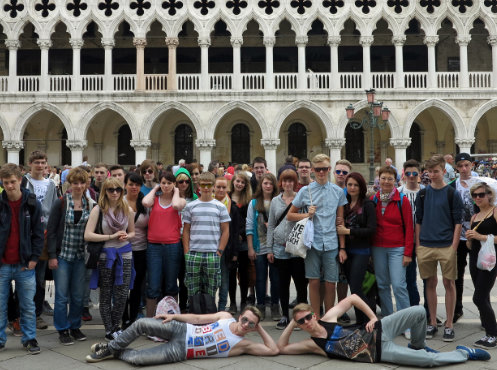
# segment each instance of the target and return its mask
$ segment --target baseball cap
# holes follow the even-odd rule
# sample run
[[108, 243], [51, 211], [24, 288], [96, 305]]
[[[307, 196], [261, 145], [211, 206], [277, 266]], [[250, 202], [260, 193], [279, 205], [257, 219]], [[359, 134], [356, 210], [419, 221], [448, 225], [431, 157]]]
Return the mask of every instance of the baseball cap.
[[472, 157], [467, 153], [458, 153], [455, 158], [455, 162], [456, 164], [460, 161], [466, 160], [472, 162]]

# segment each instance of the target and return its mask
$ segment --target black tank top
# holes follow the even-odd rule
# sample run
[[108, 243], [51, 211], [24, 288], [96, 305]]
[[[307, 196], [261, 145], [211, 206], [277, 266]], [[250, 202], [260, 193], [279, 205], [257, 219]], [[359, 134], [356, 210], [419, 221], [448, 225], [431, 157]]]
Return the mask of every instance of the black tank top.
[[[497, 223], [494, 216], [492, 215], [484, 219], [478, 227], [476, 231], [480, 234], [485, 235], [494, 234], [492, 235], [497, 235]], [[472, 247], [471, 251], [477, 253], [481, 248], [481, 242], [477, 240], [472, 240]], [[479, 221], [471, 224], [472, 230], [477, 224], [478, 226]], [[497, 251], [497, 246], [496, 249]]]
[[356, 325], [343, 327], [336, 323], [325, 322], [319, 319], [319, 324], [325, 328], [327, 332], [327, 338], [310, 337], [326, 353], [329, 358], [340, 358], [352, 360], [360, 362], [373, 363], [381, 361], [381, 321], [376, 322], [374, 330], [370, 333], [367, 332], [364, 325]]

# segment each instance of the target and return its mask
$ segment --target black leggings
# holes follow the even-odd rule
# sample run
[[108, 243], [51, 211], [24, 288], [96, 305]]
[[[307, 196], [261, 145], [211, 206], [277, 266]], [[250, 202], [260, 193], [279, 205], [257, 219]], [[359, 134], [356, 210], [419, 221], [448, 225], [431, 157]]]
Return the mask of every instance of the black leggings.
[[[374, 310], [375, 304], [368, 299], [363, 292], [362, 286], [370, 258], [370, 255], [347, 253], [347, 259], [345, 262], [345, 266], [346, 274], [350, 289], [351, 294], [356, 294], [368, 304], [368, 306]], [[357, 324], [367, 323], [370, 319], [360, 310], [354, 307]]]
[[230, 304], [232, 305], [236, 303], [237, 274], [238, 271], [239, 277], [240, 290], [241, 300], [241, 305], [245, 305], [246, 303], [248, 291], [248, 268], [249, 262], [248, 255], [248, 251], [240, 251], [238, 257], [238, 267], [230, 269], [229, 274], [229, 290]]
[[147, 250], [142, 250], [138, 251], [133, 251], [133, 261], [136, 275], [135, 276], [134, 285], [133, 289], [129, 293], [129, 297], [127, 301], [126, 307], [123, 314], [123, 323], [129, 322], [129, 324], [133, 323], [137, 318], [138, 313], [140, 308], [142, 297], [142, 291], [143, 283], [145, 279], [147, 267], [146, 257]]
[[297, 295], [297, 303], [307, 303], [307, 280], [305, 277], [305, 266], [304, 259], [297, 257], [294, 258], [284, 259], [274, 259], [274, 263], [279, 275], [279, 286], [280, 302], [283, 316], [289, 317], [289, 306], [290, 286], [291, 278], [293, 278], [296, 287]]

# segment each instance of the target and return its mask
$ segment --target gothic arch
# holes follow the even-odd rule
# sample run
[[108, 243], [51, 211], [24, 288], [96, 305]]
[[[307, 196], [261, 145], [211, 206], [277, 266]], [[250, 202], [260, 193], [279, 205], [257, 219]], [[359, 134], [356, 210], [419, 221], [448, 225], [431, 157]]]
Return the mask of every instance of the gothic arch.
[[56, 106], [50, 103], [38, 103], [32, 106], [26, 110], [20, 115], [16, 121], [14, 130], [12, 133], [12, 140], [22, 140], [24, 132], [30, 120], [33, 116], [41, 111], [45, 110], [52, 113], [60, 119], [63, 125], [66, 130], [68, 139], [72, 140], [76, 139], [75, 135], [70, 118], [64, 113]]
[[28, 13], [24, 19], [15, 24], [14, 28], [12, 30], [12, 39], [19, 40], [20, 36], [24, 30], [24, 29], [28, 23], [32, 24], [36, 32], [41, 39], [43, 31], [43, 27]]
[[92, 107], [82, 118], [79, 122], [78, 127], [79, 127], [78, 136], [82, 136], [75, 139], [81, 140], [86, 139], [87, 134], [89, 126], [91, 122], [95, 117], [99, 113], [105, 110], [110, 110], [115, 112], [122, 116], [122, 117], [126, 122], [129, 126], [134, 140], [138, 140], [142, 138], [140, 134], [140, 130], [133, 116], [121, 106], [113, 102], [102, 102]]
[[237, 30], [237, 28], [234, 22], [228, 17], [224, 14], [220, 12], [217, 13], [207, 22], [204, 28], [204, 30], [209, 36], [213, 31], [214, 33], [214, 28], [217, 22], [222, 21], [226, 24], [226, 28], [232, 37], [237, 36], [239, 36]]
[[250, 15], [252, 16], [244, 18], [240, 21], [239, 26], [241, 36], [247, 30], [248, 24], [252, 21], [253, 21], [258, 24], [259, 30], [263, 33], [263, 37], [264, 36], [270, 35], [270, 30], [269, 30], [267, 22], [261, 22], [261, 21], [257, 19], [255, 15]]
[[2, 132], [4, 141], [9, 140], [11, 140], [11, 134], [9, 126], [2, 114], [0, 114], [0, 128]]
[[445, 102], [441, 100], [437, 99], [432, 99], [423, 102], [419, 104], [413, 109], [409, 113], [407, 117], [404, 125], [402, 137], [406, 138], [409, 137], [409, 134], [412, 123], [417, 117], [420, 113], [429, 108], [433, 107], [437, 108], [446, 114], [449, 118], [453, 126], [455, 133], [456, 138], [466, 138], [466, 129], [463, 120], [460, 115], [452, 106]]
[[319, 13], [315, 13], [314, 16], [307, 18], [302, 26], [302, 32], [303, 34], [307, 34], [311, 29], [314, 22], [314, 21], [319, 20], [323, 25], [325, 31], [327, 32], [328, 36], [330, 36], [335, 35], [336, 31], [334, 26], [332, 22], [326, 17], [323, 14]]
[[238, 109], [242, 110], [251, 115], [255, 119], [258, 124], [262, 134], [262, 138], [267, 138], [271, 136], [270, 132], [265, 119], [259, 110], [252, 105], [248, 103], [240, 101], [234, 101], [224, 105], [217, 111], [214, 114], [210, 119], [206, 130], [205, 131], [205, 139], [213, 139], [216, 130], [220, 122], [225, 115], [231, 111]]
[[186, 105], [182, 103], [178, 102], [166, 102], [156, 107], [144, 121], [144, 126], [140, 129], [143, 133], [143, 138], [149, 139], [151, 130], [156, 123], [157, 119], [164, 113], [170, 110], [174, 109], [186, 115], [191, 122], [196, 132], [198, 137], [203, 136], [203, 131], [200, 119], [198, 115]]
[[[194, 29], [197, 33], [199, 36], [203, 35], [203, 28], [202, 26], [195, 17], [188, 17], [188, 13], [184, 13], [178, 20], [174, 22], [174, 24], [171, 28], [171, 32], [169, 37], [178, 37], [179, 33], [180, 33], [185, 22], [190, 21], [193, 25]], [[167, 32], [165, 33], [169, 35]]]
[[266, 35], [268, 36], [275, 36], [277, 30], [278, 31], [281, 23], [284, 19], [290, 23], [291, 28], [294, 32], [296, 36], [300, 36], [304, 35], [302, 32], [301, 28], [297, 21], [292, 17], [285, 13], [282, 13], [272, 21], [270, 27], [270, 34]]
[[465, 26], [464, 32], [469, 35], [472, 28], [473, 28], [473, 24], [476, 19], [481, 19], [490, 35], [495, 35], [497, 32], [496, 24], [494, 22], [489, 16], [487, 13], [483, 12], [475, 12], [475, 13], [470, 16], [472, 17], [469, 17]]
[[442, 22], [446, 19], [448, 19], [452, 24], [452, 28], [456, 31], [456, 35], [458, 36], [465, 35], [465, 34], [464, 30], [465, 28], [461, 20], [450, 13], [444, 13], [443, 15], [438, 18], [434, 24], [434, 28], [435, 34], [440, 30], [442, 26]]
[[[301, 100], [292, 103], [288, 105], [280, 111], [275, 121], [275, 126], [273, 132], [279, 135], [281, 128], [287, 117], [295, 111], [299, 109], [305, 109], [311, 112], [317, 116], [321, 122], [325, 129], [326, 137], [333, 137], [333, 123], [331, 119], [327, 113], [317, 104], [307, 100]], [[271, 135], [266, 137], [271, 137]]]
[[494, 108], [497, 107], [497, 99], [496, 99], [489, 101], [484, 104], [478, 108], [471, 119], [470, 124], [468, 128], [467, 137], [471, 138], [476, 135], [476, 128], [480, 119], [489, 111]]
[[77, 38], [81, 38], [82, 39], [84, 34], [87, 30], [88, 25], [92, 22], [96, 24], [98, 28], [98, 32], [102, 35], [102, 39], [106, 33], [103, 33], [106, 31], [106, 27], [102, 24], [100, 19], [92, 14], [92, 15], [83, 22], [81, 22], [78, 26], [78, 27], [74, 32]]
[[400, 26], [401, 31], [403, 35], [405, 32], [409, 27], [409, 23], [415, 18], [418, 22], [425, 35], [434, 34], [437, 32], [434, 32], [429, 22], [424, 15], [420, 13], [416, 10], [412, 15], [412, 17], [406, 17], [402, 22]]

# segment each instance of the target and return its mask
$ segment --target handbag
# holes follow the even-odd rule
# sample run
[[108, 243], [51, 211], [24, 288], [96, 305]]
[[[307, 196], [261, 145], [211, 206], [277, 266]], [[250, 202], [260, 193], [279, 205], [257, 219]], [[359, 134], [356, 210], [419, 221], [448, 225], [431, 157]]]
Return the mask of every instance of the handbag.
[[496, 252], [494, 242], [494, 235], [488, 234], [485, 241], [481, 242], [482, 246], [478, 254], [477, 263], [477, 268], [481, 270], [491, 271], [495, 267], [496, 263]]
[[[306, 235], [305, 232], [307, 225], [310, 221], [312, 224], [312, 220], [309, 220], [309, 217], [306, 217], [295, 224], [288, 236], [285, 247], [285, 252], [293, 255], [299, 257], [306, 258], [307, 250], [312, 246], [313, 230], [312, 226], [312, 234], [311, 236], [309, 228]], [[312, 196], [309, 187], [308, 187], [310, 199], [311, 207], [312, 205]], [[305, 241], [308, 241], [306, 246]]]
[[[99, 258], [104, 245], [106, 241], [102, 241], [98, 242], [87, 242], [86, 249], [88, 257], [86, 263], [86, 269], [96, 269], [97, 267]], [[102, 227], [103, 212], [99, 208], [99, 215], [96, 227], [94, 232], [97, 234], [103, 234]]]

